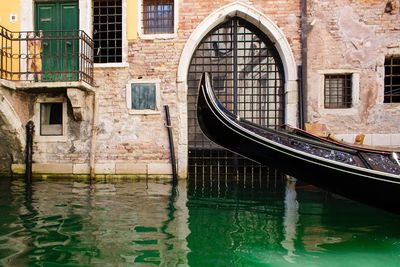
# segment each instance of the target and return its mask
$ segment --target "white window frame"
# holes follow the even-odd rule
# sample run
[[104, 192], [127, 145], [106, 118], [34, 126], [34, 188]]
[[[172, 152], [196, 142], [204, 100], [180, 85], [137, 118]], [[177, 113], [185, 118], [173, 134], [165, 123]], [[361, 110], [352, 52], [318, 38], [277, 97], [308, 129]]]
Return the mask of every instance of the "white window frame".
[[173, 33], [169, 33], [149, 34], [145, 34], [143, 31], [143, 16], [142, 12], [143, 8], [143, 0], [139, 0], [137, 1], [138, 5], [138, 34], [140, 39], [172, 39], [177, 37], [178, 22], [179, 16], [178, 12], [179, 10], [179, 0], [174, 0], [174, 31]]
[[[40, 142], [64, 142], [68, 140], [67, 131], [67, 123], [68, 119], [67, 110], [67, 100], [63, 97], [51, 97], [39, 96], [36, 101], [34, 107], [34, 112], [35, 134], [35, 141]], [[62, 103], [63, 110], [62, 119], [62, 135], [41, 135], [40, 126], [41, 128], [41, 103]]]
[[[127, 61], [128, 48], [127, 25], [127, 0], [122, 0], [122, 62], [104, 63], [94, 63], [94, 68], [125, 68], [129, 67], [129, 63]], [[94, 17], [93, 11], [91, 14], [93, 20], [93, 15]], [[92, 28], [93, 26], [93, 22], [92, 23]], [[95, 50], [94, 53], [96, 52]]]
[[[356, 115], [358, 114], [360, 79], [360, 71], [353, 69], [330, 69], [328, 70], [323, 70], [318, 72], [319, 75], [318, 88], [321, 88], [318, 92], [318, 106], [320, 113], [328, 115]], [[325, 108], [324, 98], [325, 88], [325, 75], [334, 75], [336, 74], [340, 75], [345, 74], [350, 74], [352, 78], [351, 77], [352, 85], [352, 103], [350, 108]]]
[[[129, 114], [136, 115], [156, 115], [161, 113], [161, 103], [160, 82], [162, 82], [158, 79], [135, 79], [128, 81], [128, 82], [126, 86], [126, 102]], [[145, 84], [143, 83], [154, 84], [156, 89], [155, 102], [156, 100], [155, 107], [157, 109], [153, 110], [149, 109], [141, 110], [132, 109], [132, 94], [131, 85], [134, 84]]]

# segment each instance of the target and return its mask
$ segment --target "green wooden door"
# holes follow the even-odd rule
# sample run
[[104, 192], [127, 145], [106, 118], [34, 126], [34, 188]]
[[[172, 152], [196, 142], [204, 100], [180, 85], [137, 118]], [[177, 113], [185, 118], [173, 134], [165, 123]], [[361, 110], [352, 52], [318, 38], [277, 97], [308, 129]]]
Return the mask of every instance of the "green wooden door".
[[78, 2], [52, 2], [40, 3], [36, 3], [36, 34], [39, 35], [42, 30], [42, 66], [43, 74], [41, 78], [44, 81], [70, 81], [78, 79], [78, 57], [79, 53], [78, 38], [78, 31], [79, 27], [78, 20], [79, 13], [78, 6]]

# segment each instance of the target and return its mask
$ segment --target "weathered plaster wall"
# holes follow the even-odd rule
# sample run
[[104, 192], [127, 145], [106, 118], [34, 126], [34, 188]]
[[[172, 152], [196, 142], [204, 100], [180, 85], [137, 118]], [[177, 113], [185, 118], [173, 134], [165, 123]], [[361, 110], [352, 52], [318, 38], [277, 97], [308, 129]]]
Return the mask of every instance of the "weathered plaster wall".
[[12, 163], [21, 163], [24, 161], [25, 133], [24, 126], [28, 118], [30, 97], [26, 94], [20, 92], [16, 92], [11, 83], [0, 80], [0, 172], [10, 172]]
[[[81, 168], [80, 172], [85, 174], [89, 173], [89, 162], [91, 142], [92, 118], [93, 97], [87, 93], [83, 99], [85, 108], [83, 119], [81, 120], [75, 118], [73, 112], [70, 101], [65, 91], [57, 93], [35, 94], [32, 103], [34, 103], [33, 111], [30, 116], [35, 122], [36, 126], [34, 140], [34, 146], [33, 163], [39, 164], [33, 167], [33, 171], [55, 173], [73, 173], [74, 168]], [[39, 103], [47, 99], [57, 99], [66, 102], [67, 112], [65, 135], [61, 137], [53, 136], [39, 136], [40, 119], [39, 121], [40, 112]], [[51, 165], [40, 165], [41, 164], [53, 164]]]
[[[128, 50], [128, 67], [114, 68], [95, 68], [95, 80], [97, 85], [98, 103], [98, 131], [96, 160], [99, 164], [116, 163], [108, 165], [110, 173], [117, 172], [117, 168], [132, 171], [155, 173], [170, 173], [169, 145], [167, 131], [164, 125], [165, 119], [164, 109], [157, 115], [137, 115], [129, 114], [126, 102], [126, 85], [129, 80], [141, 78], [146, 79], [159, 79], [161, 87], [161, 106], [169, 104], [171, 113], [175, 144], [185, 144], [187, 140], [185, 128], [187, 127], [187, 117], [182, 115], [186, 112], [186, 95], [179, 95], [177, 81], [177, 72], [182, 51], [191, 34], [205, 18], [218, 9], [235, 1], [218, 0], [210, 1], [181, 0], [179, 4], [179, 23], [178, 32], [176, 38], [147, 40], [139, 39], [129, 41]], [[273, 1], [258, 0], [254, 1], [241, 1], [263, 13], [274, 22], [282, 30], [290, 45], [297, 63], [301, 65], [300, 20], [300, 0], [287, 0]], [[177, 152], [178, 161], [188, 156]], [[191, 61], [189, 56], [186, 61]], [[185, 175], [185, 169], [181, 174]]]
[[[400, 55], [400, 21], [398, 0], [391, 1], [396, 4], [391, 12], [386, 11], [388, 1], [376, 0], [350, 0], [322, 1], [310, 0], [307, 6], [307, 24], [303, 31], [308, 31], [307, 40], [307, 65], [308, 121], [313, 122], [325, 123], [331, 131], [337, 134], [356, 134], [360, 132], [366, 133], [370, 141], [375, 138], [375, 144], [387, 145], [396, 142], [400, 145], [400, 136], [397, 136], [400, 131], [400, 104], [383, 104], [384, 82], [384, 60], [386, 55]], [[323, 74], [338, 71], [351, 72], [359, 76], [359, 86], [358, 98], [354, 100], [354, 107], [349, 110], [328, 110], [323, 108]]]
[[[177, 152], [180, 174], [183, 178], [186, 173], [187, 152], [185, 148], [187, 144], [187, 101], [184, 86], [177, 84], [177, 74], [183, 50], [188, 40], [194, 30], [213, 12], [230, 4], [240, 2], [261, 13], [279, 27], [288, 43], [294, 56], [293, 62], [301, 65], [301, 52], [300, 23], [301, 19], [300, 0], [271, 0], [237, 1], [219, 0], [211, 1], [179, 0], [179, 17], [177, 34], [170, 38], [143, 39], [135, 32], [137, 21], [131, 10], [124, 12], [124, 26], [124, 40], [129, 42], [124, 52], [127, 60], [121, 64], [103, 64], [95, 67], [97, 113], [96, 120], [97, 133], [95, 154], [96, 174], [114, 174], [118, 175], [135, 174], [163, 175], [171, 172], [168, 137], [165, 125], [165, 116], [163, 105], [169, 105], [172, 121], [175, 145], [179, 148]], [[72, 173], [76, 174], [89, 173], [89, 162], [91, 149], [93, 102], [92, 96], [87, 95], [85, 100], [86, 114], [84, 120], [78, 120], [74, 115], [71, 103], [65, 91], [53, 90], [46, 93], [30, 92], [29, 101], [13, 99], [13, 105], [24, 126], [29, 119], [34, 120], [39, 128], [39, 102], [51, 98], [64, 99], [67, 104], [66, 136], [60, 138], [46, 137], [35, 135], [34, 142], [33, 171], [47, 173]], [[126, 102], [126, 85], [131, 79], [160, 79], [161, 95], [161, 108], [159, 114], [145, 115], [130, 114]], [[32, 0], [24, 0], [28, 16], [22, 20], [22, 29], [31, 29], [33, 19]], [[80, 17], [87, 16], [87, 11], [90, 7], [89, 1], [82, 1]], [[81, 28], [90, 31], [91, 16], [81, 20]], [[126, 0], [123, 7], [136, 6], [136, 1]], [[188, 65], [191, 55], [187, 55], [184, 60]], [[296, 89], [295, 83], [290, 89]], [[2, 157], [7, 158], [7, 153]]]

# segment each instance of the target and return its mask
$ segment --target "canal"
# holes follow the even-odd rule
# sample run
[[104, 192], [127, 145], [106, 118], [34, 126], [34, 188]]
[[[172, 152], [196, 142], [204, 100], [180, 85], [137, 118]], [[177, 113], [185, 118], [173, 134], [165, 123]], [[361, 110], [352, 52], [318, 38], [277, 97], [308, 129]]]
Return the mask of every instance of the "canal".
[[0, 266], [211, 266], [400, 266], [400, 216], [370, 207], [327, 192], [287, 177], [275, 170], [254, 168], [237, 168], [224, 172], [219, 168], [206, 170], [202, 167], [192, 171], [189, 181], [180, 181], [176, 190], [171, 191], [171, 184], [160, 181], [102, 180], [91, 186], [85, 181], [63, 180], [57, 179], [35, 180], [31, 188], [26, 187], [22, 179], [0, 177]]

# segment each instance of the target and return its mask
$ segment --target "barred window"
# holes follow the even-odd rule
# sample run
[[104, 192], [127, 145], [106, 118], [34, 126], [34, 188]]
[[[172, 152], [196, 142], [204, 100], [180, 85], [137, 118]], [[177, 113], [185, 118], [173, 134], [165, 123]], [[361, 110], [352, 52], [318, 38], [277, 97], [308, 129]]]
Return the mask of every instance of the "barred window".
[[157, 34], [174, 33], [174, 0], [143, 0], [143, 30], [144, 34]]
[[93, 36], [94, 42], [94, 63], [111, 63], [122, 62], [122, 0], [94, 0]]
[[400, 56], [390, 56], [392, 57], [387, 57], [385, 60], [385, 69], [384, 90], [384, 103], [400, 103]]
[[325, 81], [324, 98], [325, 108], [351, 108], [352, 104], [352, 74], [326, 74], [325, 77]]

